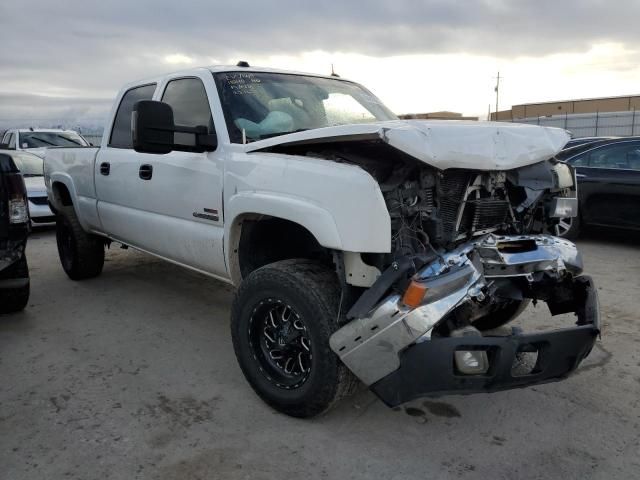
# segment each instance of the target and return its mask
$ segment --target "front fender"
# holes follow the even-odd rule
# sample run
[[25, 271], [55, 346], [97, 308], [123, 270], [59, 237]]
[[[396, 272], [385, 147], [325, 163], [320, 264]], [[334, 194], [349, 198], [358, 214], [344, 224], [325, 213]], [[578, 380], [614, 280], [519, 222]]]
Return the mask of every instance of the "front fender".
[[317, 158], [273, 153], [251, 153], [235, 152], [226, 166], [225, 177], [225, 200], [226, 248], [229, 244], [229, 234], [236, 218], [243, 214], [267, 215], [291, 221], [304, 227], [313, 234], [319, 244], [327, 248], [355, 252], [387, 253], [391, 247], [389, 214], [378, 184], [374, 178], [360, 167]]
[[[244, 192], [233, 195], [225, 208], [225, 224], [227, 229], [232, 228], [240, 217], [246, 214], [266, 215], [291, 221], [304, 227], [315, 237], [319, 244], [327, 248], [342, 250], [342, 241], [335, 222], [332, 216], [328, 211], [301, 198], [270, 192]], [[230, 234], [225, 234], [225, 250], [229, 251]]]

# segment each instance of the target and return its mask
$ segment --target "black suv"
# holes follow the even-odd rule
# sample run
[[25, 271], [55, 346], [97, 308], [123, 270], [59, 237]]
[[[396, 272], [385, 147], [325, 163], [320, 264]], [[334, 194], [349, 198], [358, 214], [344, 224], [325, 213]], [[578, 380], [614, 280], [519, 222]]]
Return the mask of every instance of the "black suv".
[[30, 289], [30, 282], [25, 250], [29, 228], [29, 218], [26, 189], [23, 178], [11, 157], [5, 154], [0, 153], [0, 313], [8, 313], [22, 310], [28, 302]]

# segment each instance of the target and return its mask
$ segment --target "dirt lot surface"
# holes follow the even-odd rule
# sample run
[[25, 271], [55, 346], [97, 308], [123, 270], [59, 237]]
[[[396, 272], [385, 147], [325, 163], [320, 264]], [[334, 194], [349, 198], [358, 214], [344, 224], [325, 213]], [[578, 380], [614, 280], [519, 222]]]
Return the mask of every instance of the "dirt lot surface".
[[[33, 234], [27, 249], [32, 278], [32, 297], [25, 312], [0, 318], [0, 478], [8, 480], [31, 479], [298, 479], [339, 479], [362, 478], [398, 479], [457, 478], [526, 479], [640, 478], [640, 239], [623, 234], [612, 240], [603, 234], [592, 234], [579, 242], [588, 272], [594, 276], [599, 289], [605, 331], [602, 339], [574, 377], [563, 382], [503, 393], [415, 401], [392, 411], [364, 389], [323, 417], [312, 420], [296, 420], [276, 413], [260, 401], [244, 380], [233, 354], [228, 325], [231, 287], [137, 252], [111, 247], [102, 277], [76, 284], [67, 278], [60, 267], [53, 232], [43, 231]], [[550, 324], [543, 304], [526, 311], [523, 324], [533, 329]]]

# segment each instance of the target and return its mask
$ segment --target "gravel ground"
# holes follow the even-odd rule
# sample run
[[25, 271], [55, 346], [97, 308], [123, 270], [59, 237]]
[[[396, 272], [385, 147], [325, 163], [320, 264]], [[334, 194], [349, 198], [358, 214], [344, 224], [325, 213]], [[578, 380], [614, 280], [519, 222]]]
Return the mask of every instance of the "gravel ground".
[[[299, 421], [274, 412], [259, 400], [242, 377], [232, 350], [228, 324], [231, 287], [132, 250], [109, 249], [104, 272], [99, 278], [77, 283], [68, 280], [59, 264], [52, 231], [35, 232], [27, 245], [32, 278], [32, 294], [29, 306], [20, 314], [0, 317], [0, 479], [166, 479], [379, 478], [383, 479], [468, 478], [517, 479], [541, 478], [584, 479], [640, 478], [640, 320], [638, 295], [640, 291], [640, 243], [638, 236], [620, 235], [615, 239], [592, 234], [579, 242], [587, 268], [597, 281], [605, 326], [603, 338], [575, 375], [563, 382], [508, 392], [416, 401], [392, 411], [364, 389], [321, 418]], [[525, 312], [524, 323], [533, 329], [552, 324], [541, 305]]]

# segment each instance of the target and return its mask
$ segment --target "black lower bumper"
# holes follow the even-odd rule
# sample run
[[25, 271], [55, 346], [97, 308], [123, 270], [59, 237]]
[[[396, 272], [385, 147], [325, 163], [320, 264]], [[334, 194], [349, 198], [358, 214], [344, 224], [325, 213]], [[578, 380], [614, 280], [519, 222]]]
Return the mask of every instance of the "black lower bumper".
[[21, 237], [15, 234], [15, 228], [14, 231], [14, 235], [7, 239], [0, 239], [0, 279], [11, 277], [10, 270], [12, 266], [21, 259], [24, 254], [26, 246], [26, 238], [28, 234], [28, 230], [25, 225], [24, 229], [20, 229], [19, 233], [24, 236]]
[[[419, 397], [499, 391], [560, 380], [568, 376], [590, 352], [600, 331], [598, 302], [596, 290], [591, 279], [585, 276], [576, 280], [576, 299], [575, 312], [578, 318], [576, 327], [531, 334], [518, 334], [502, 337], [451, 337], [435, 338], [411, 346], [400, 354], [400, 368], [370, 386], [371, 390], [387, 405], [396, 406]], [[478, 375], [465, 375], [457, 371], [454, 359], [455, 351], [482, 350], [487, 352], [489, 367], [487, 373]], [[535, 366], [525, 375], [515, 375], [513, 369], [518, 353], [537, 351]]]

